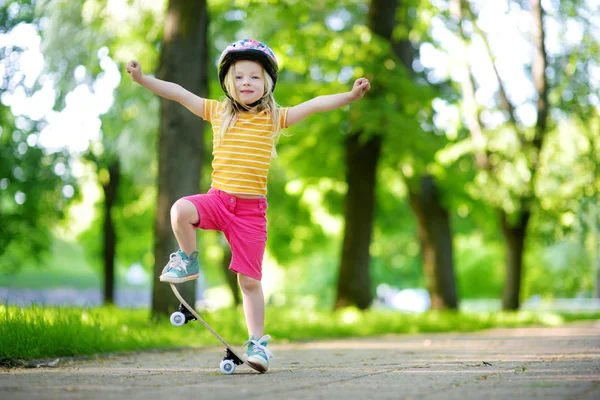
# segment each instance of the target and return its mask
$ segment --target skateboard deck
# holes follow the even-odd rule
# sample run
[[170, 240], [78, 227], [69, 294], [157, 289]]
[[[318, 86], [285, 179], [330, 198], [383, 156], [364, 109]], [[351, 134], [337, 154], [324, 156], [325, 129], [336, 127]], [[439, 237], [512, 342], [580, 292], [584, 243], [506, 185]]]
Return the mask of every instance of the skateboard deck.
[[[245, 364], [259, 373], [264, 373], [264, 371], [247, 362], [245, 357], [244, 357], [221, 337], [204, 319], [200, 317], [193, 307], [190, 306], [180, 294], [174, 283], [170, 283], [171, 289], [181, 304], [194, 318], [202, 323], [226, 348], [226, 353], [225, 357], [221, 363], [221, 371], [226, 374], [232, 374], [235, 370], [235, 365]], [[182, 318], [186, 318], [184, 323], [187, 323], [188, 319], [180, 312]], [[171, 317], [171, 321], [173, 324], [173, 316], [178, 313], [174, 313]]]

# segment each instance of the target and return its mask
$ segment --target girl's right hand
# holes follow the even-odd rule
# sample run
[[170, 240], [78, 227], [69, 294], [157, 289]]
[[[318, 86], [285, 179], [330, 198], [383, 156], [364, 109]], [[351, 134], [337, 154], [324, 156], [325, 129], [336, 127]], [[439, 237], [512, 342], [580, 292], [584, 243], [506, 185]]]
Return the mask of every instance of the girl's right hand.
[[134, 82], [139, 83], [143, 75], [142, 70], [141, 64], [136, 60], [132, 60], [127, 63], [126, 68], [127, 72], [129, 73], [131, 77]]

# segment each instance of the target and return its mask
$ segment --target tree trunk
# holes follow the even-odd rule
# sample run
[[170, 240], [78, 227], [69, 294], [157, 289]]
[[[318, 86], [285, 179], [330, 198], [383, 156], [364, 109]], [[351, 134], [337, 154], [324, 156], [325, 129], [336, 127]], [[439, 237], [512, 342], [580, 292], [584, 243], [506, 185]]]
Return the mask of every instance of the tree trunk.
[[[178, 246], [170, 226], [170, 209], [176, 200], [184, 196], [198, 193], [200, 186], [200, 175], [203, 153], [203, 121], [176, 102], [161, 99], [160, 108], [161, 122], [159, 144], [158, 199], [155, 229], [155, 265], [154, 270], [152, 311], [154, 317], [167, 314], [175, 309], [177, 302], [170, 289], [169, 285], [159, 282], [159, 276], [171, 253], [177, 250]], [[170, 0], [168, 8], [158, 78], [178, 84], [202, 97], [208, 97], [208, 54], [207, 37], [208, 17], [205, 0]], [[194, 305], [195, 299], [195, 281], [181, 285], [182, 295]]]
[[500, 211], [501, 224], [506, 245], [506, 277], [503, 298], [503, 310], [517, 310], [520, 305], [519, 297], [521, 284], [522, 272], [522, 265], [525, 241], [527, 227], [530, 216], [530, 211], [522, 212], [515, 223], [511, 224], [505, 212]]
[[425, 176], [420, 179], [420, 193], [410, 192], [410, 205], [417, 218], [418, 232], [421, 248], [423, 268], [427, 281], [428, 290], [431, 298], [431, 308], [436, 309], [456, 309], [458, 305], [453, 264], [453, 254], [452, 237], [449, 214], [442, 204], [435, 182], [431, 176]]
[[404, 0], [372, 0], [369, 8], [368, 19], [368, 25], [370, 30], [376, 34], [386, 39], [391, 43], [392, 51], [409, 73], [412, 73], [412, 64], [414, 60], [415, 50], [407, 37], [397, 41], [393, 36], [394, 30], [398, 24], [398, 17], [401, 16], [402, 22], [409, 31], [410, 27], [409, 15], [410, 1]]
[[549, 113], [548, 94], [548, 82], [546, 74], [547, 64], [547, 57], [545, 47], [545, 34], [543, 26], [543, 20], [544, 12], [541, 4], [541, 0], [531, 0], [533, 26], [532, 33], [535, 52], [532, 68], [533, 81], [536, 89], [537, 95], [536, 105], [537, 111], [537, 117], [534, 137], [533, 142], [534, 147], [537, 152], [532, 169], [534, 173], [537, 171], [538, 159], [547, 130], [547, 122]]
[[[591, 251], [591, 259], [593, 290], [593, 298], [600, 298], [600, 232], [599, 228], [600, 220], [600, 206], [598, 206], [598, 197], [595, 193], [592, 197], [587, 199], [588, 200], [586, 209], [583, 215], [583, 226], [587, 226], [587, 235], [583, 233], [582, 241], [585, 246], [586, 238], [589, 236], [592, 248]], [[596, 169], [598, 169], [598, 164], [596, 164]]]
[[593, 210], [590, 228], [593, 239], [592, 241], [593, 245], [592, 256], [592, 265], [594, 288], [593, 294], [594, 298], [600, 299], [600, 232], [598, 228], [599, 218], [598, 207], [594, 205], [589, 207]]
[[[453, 258], [453, 241], [449, 214], [442, 204], [438, 191], [437, 185], [432, 176], [426, 174], [420, 178], [420, 193], [410, 193], [411, 206], [418, 223], [418, 231], [423, 261], [423, 270], [428, 282], [428, 287], [432, 302], [432, 307], [438, 309], [447, 308], [456, 309], [458, 303], [456, 293]], [[372, 31], [390, 41], [394, 55], [399, 59], [406, 70], [413, 76], [412, 64], [416, 55], [416, 51], [408, 38], [398, 40], [393, 37], [393, 32], [398, 23], [399, 16], [407, 26], [409, 31], [411, 27], [410, 2], [395, 0], [373, 0], [369, 12], [369, 26]]]
[[116, 200], [120, 176], [120, 164], [117, 158], [113, 162], [109, 163], [108, 169], [109, 173], [109, 181], [103, 185], [103, 190], [105, 199], [104, 204], [103, 254], [104, 266], [104, 304], [114, 304], [115, 268], [115, 261], [117, 237], [111, 213]]
[[336, 308], [348, 306], [356, 306], [362, 309], [368, 308], [372, 300], [370, 283], [369, 266], [369, 249], [371, 241], [375, 200], [376, 174], [377, 165], [380, 155], [382, 140], [381, 136], [374, 136], [363, 142], [360, 134], [353, 134], [346, 141], [346, 179], [348, 186], [348, 190], [345, 201], [345, 227], [342, 254], [337, 292]]
[[[548, 84], [546, 75], [547, 63], [547, 57], [545, 47], [545, 37], [543, 25], [544, 12], [540, 0], [530, 0], [532, 9], [532, 16], [533, 22], [532, 35], [535, 51], [532, 69], [532, 75], [537, 94], [537, 117], [534, 137], [532, 141], [533, 149], [533, 157], [530, 169], [532, 178], [530, 179], [532, 196], [534, 191], [533, 185], [538, 169], [538, 161], [547, 132], [547, 122], [549, 113], [548, 96]], [[501, 219], [503, 231], [507, 247], [506, 281], [503, 297], [503, 310], [515, 310], [519, 308], [519, 299], [521, 284], [522, 267], [526, 230], [530, 215], [530, 208], [526, 205], [531, 203], [531, 198], [521, 198], [521, 203], [525, 205], [521, 208], [518, 219], [515, 224], [510, 224], [504, 211], [501, 211]]]

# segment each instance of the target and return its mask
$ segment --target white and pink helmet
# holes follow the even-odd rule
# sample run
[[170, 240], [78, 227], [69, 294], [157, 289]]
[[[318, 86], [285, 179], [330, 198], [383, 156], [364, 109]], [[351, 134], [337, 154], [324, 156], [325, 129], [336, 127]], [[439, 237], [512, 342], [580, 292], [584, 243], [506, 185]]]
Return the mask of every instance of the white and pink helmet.
[[277, 81], [279, 68], [277, 60], [272, 50], [265, 44], [252, 39], [244, 39], [231, 44], [225, 48], [220, 57], [218, 65], [218, 71], [220, 83], [223, 90], [227, 93], [224, 83], [224, 79], [229, 69], [234, 62], [240, 60], [247, 60], [259, 62], [262, 65], [273, 80], [273, 91]]

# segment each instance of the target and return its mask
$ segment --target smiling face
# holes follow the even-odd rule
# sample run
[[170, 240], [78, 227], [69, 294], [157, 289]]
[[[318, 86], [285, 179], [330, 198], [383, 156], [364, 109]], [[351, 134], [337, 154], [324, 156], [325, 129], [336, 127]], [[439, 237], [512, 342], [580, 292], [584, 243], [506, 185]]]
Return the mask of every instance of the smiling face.
[[231, 67], [235, 84], [237, 95], [243, 104], [251, 104], [261, 99], [265, 92], [265, 75], [264, 70], [261, 64], [257, 62], [246, 60], [239, 60]]

